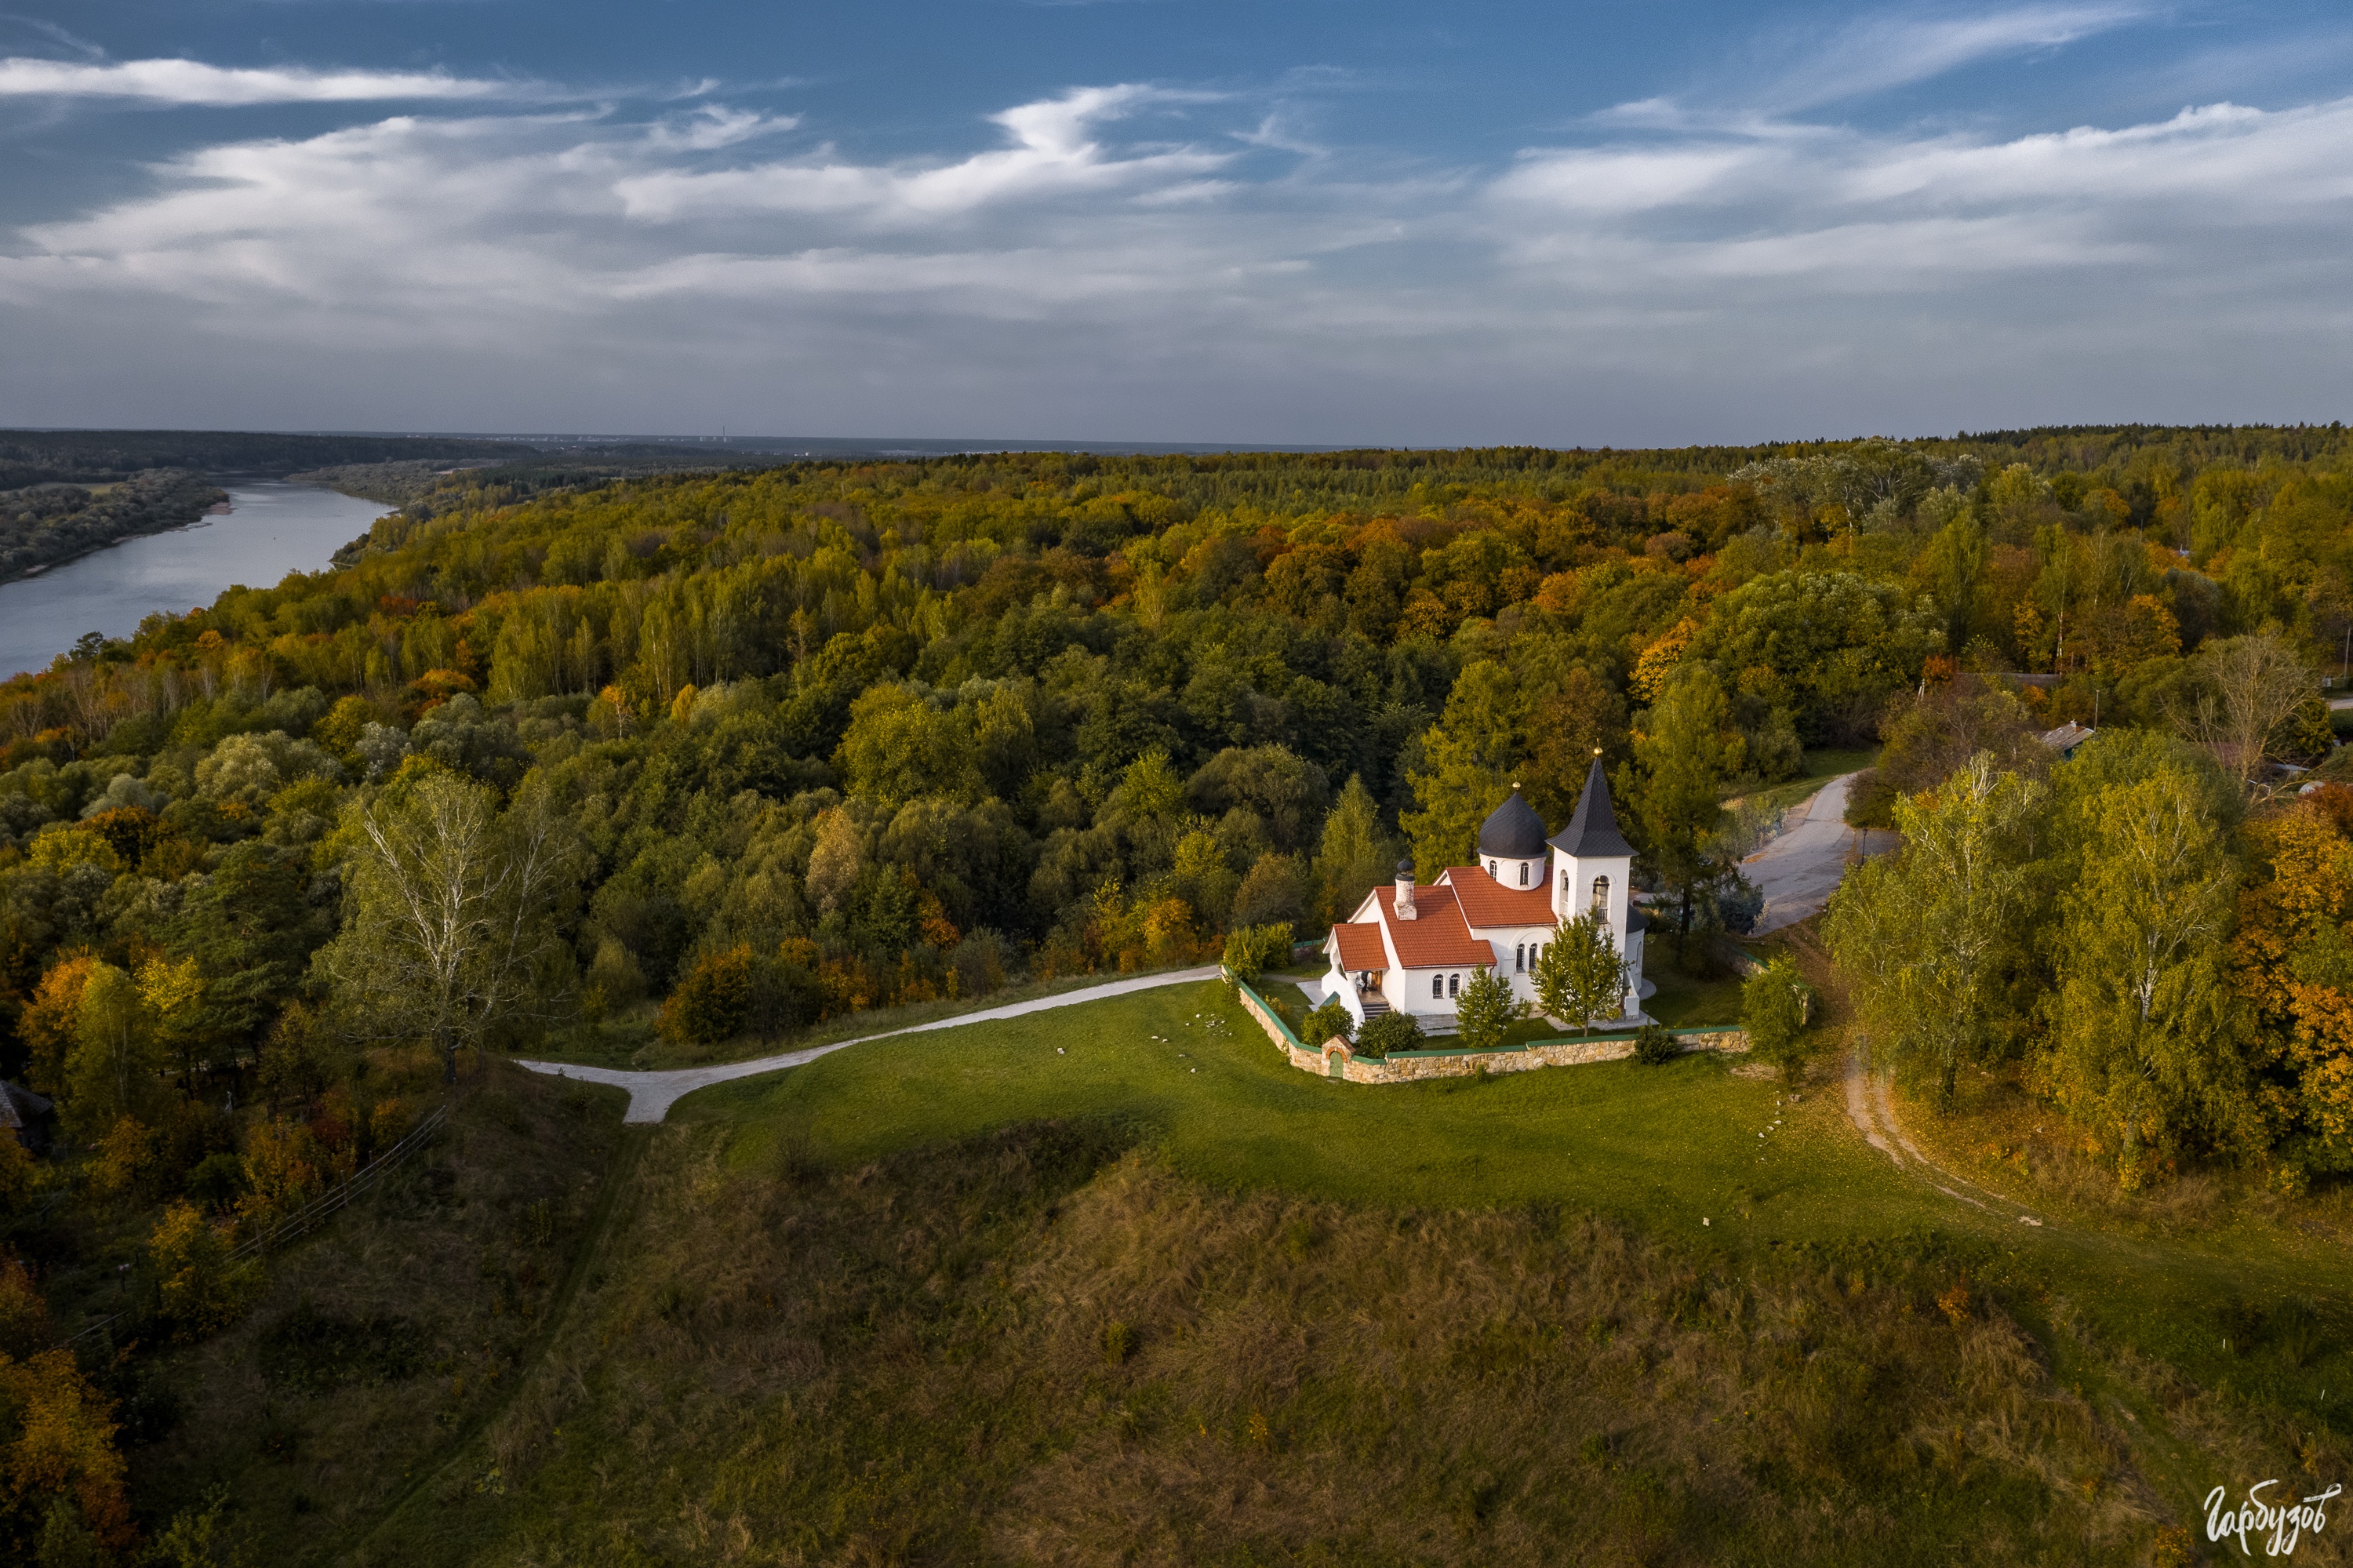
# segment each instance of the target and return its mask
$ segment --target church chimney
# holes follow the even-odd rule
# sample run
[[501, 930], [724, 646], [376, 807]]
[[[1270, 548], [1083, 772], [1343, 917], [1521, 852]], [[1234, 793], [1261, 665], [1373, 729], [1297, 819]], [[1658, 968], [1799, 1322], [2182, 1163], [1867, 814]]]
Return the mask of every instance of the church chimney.
[[1400, 860], [1396, 874], [1394, 906], [1397, 917], [1402, 920], [1413, 920], [1419, 916], [1414, 899], [1416, 884], [1413, 866], [1410, 860]]

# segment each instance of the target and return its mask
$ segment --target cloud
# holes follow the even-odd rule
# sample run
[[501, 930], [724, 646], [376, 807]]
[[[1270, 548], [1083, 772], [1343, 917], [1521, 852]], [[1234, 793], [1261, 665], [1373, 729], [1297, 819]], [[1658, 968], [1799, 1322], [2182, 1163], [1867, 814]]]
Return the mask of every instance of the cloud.
[[1401, 175], [1386, 155], [1264, 135], [1282, 102], [1122, 83], [1078, 88], [1009, 107], [976, 127], [997, 144], [884, 161], [764, 143], [804, 127], [712, 101], [635, 122], [615, 111], [404, 113], [322, 134], [205, 146], [155, 167], [153, 190], [0, 243], [0, 421], [171, 420], [240, 387], [235, 422], [322, 427], [677, 429], [696, 419], [778, 430], [1278, 440], [1618, 440], [1989, 425], [2040, 418], [2333, 416], [2349, 382], [2339, 260], [2353, 237], [2353, 99], [2269, 111], [2217, 102], [2159, 120], [2005, 136], [1773, 122], [1772, 134], [1651, 127], [1525, 153], [1505, 167]]
[[0, 59], [0, 96], [127, 100], [170, 105], [233, 107], [269, 104], [412, 100], [469, 100], [520, 96], [523, 90], [514, 83], [457, 78], [439, 73], [221, 68], [179, 58], [100, 63], [13, 57]]
[[1590, 118], [1595, 125], [1642, 129], [1688, 130], [1712, 127], [1761, 134], [1788, 132], [1788, 117], [1831, 104], [1868, 98], [1983, 63], [2053, 49], [2145, 20], [2152, 15], [2148, 5], [2122, 0], [2089, 4], [2027, 5], [1983, 14], [1886, 13], [1864, 17], [1834, 29], [1789, 32], [1755, 41], [1736, 75], [1714, 77], [1685, 95], [1656, 95], [1611, 106]]
[[1804, 66], [1781, 79], [1765, 97], [1778, 108], [1792, 111], [1867, 95], [1929, 79], [1967, 66], [2058, 48], [2147, 18], [2149, 7], [2136, 4], [2028, 5], [1988, 14], [1881, 16], [1865, 19], [1835, 33], [1810, 53]]
[[1213, 101], [1202, 94], [1173, 92], [1135, 85], [1081, 89], [991, 116], [1013, 144], [950, 162], [915, 161], [897, 165], [856, 165], [828, 154], [714, 171], [660, 170], [626, 177], [614, 187], [632, 218], [663, 222], [746, 212], [855, 214], [889, 222], [924, 221], [1014, 200], [1143, 190], [1207, 175], [1232, 161], [1232, 155], [1184, 145], [1111, 151], [1098, 134], [1103, 127], [1149, 108]]

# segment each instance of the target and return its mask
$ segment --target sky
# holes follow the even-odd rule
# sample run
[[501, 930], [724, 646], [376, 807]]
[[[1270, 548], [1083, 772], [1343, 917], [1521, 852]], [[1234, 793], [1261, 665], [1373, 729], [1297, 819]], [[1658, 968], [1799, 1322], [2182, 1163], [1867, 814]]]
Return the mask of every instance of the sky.
[[0, 0], [0, 425], [870, 437], [1364, 445], [1662, 445], [2131, 421], [2329, 423], [2353, 409], [2353, 9], [2303, 2], [1918, 6], [1249, 0], [871, 0], [822, 5], [647, 0]]

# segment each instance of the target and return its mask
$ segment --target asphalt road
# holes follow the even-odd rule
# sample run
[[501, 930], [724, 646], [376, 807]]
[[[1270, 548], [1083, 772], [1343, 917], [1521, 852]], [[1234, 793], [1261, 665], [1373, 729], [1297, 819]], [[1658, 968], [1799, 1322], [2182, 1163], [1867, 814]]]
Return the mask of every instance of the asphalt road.
[[1743, 863], [1742, 871], [1765, 895], [1766, 905], [1755, 929], [1762, 935], [1820, 913], [1844, 874], [1851, 856], [1883, 853], [1900, 842], [1897, 834], [1888, 831], [1857, 832], [1842, 821], [1852, 773], [1830, 779], [1816, 794], [1792, 810], [1782, 832]]

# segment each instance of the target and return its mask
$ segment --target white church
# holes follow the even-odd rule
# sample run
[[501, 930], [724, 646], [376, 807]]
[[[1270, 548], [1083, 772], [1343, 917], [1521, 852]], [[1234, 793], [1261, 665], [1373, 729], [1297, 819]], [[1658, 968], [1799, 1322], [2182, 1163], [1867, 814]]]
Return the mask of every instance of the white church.
[[1630, 902], [1631, 848], [1618, 829], [1607, 783], [1597, 758], [1568, 826], [1554, 836], [1516, 788], [1482, 825], [1478, 841], [1479, 865], [1449, 867], [1431, 885], [1417, 885], [1410, 861], [1400, 863], [1394, 885], [1373, 889], [1347, 923], [1335, 925], [1324, 946], [1332, 965], [1324, 989], [1341, 999], [1358, 1026], [1390, 1011], [1410, 1013], [1427, 1033], [1451, 1033], [1461, 987], [1475, 970], [1490, 968], [1510, 978], [1516, 997], [1532, 1002], [1535, 959], [1563, 920], [1593, 910], [1606, 921], [1611, 939], [1628, 961], [1630, 979], [1618, 1018], [1596, 1022], [1624, 1026], [1641, 1022], [1641, 1001], [1653, 988], [1641, 980], [1644, 914]]

